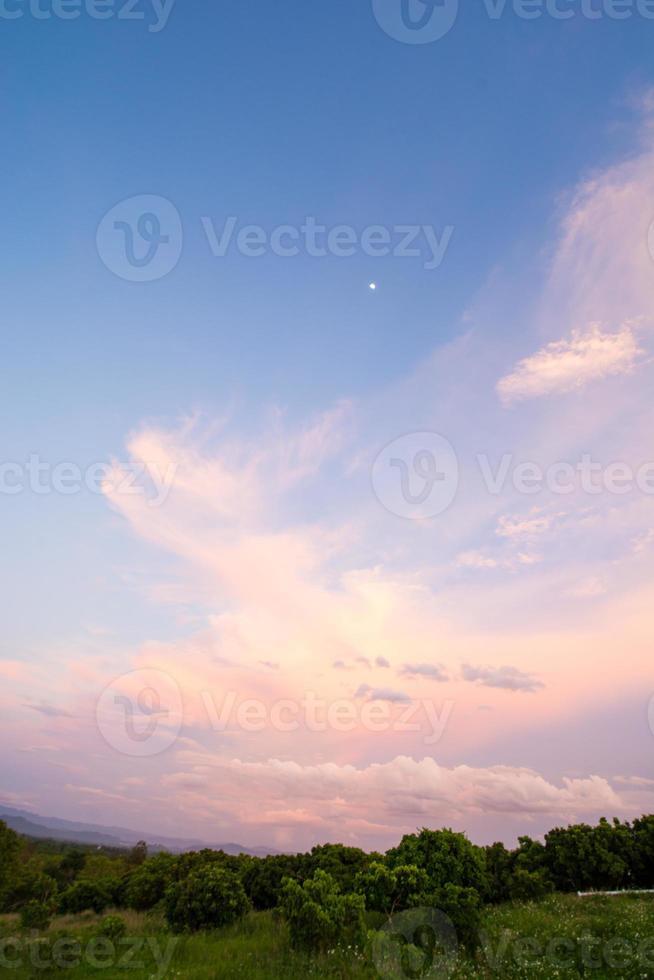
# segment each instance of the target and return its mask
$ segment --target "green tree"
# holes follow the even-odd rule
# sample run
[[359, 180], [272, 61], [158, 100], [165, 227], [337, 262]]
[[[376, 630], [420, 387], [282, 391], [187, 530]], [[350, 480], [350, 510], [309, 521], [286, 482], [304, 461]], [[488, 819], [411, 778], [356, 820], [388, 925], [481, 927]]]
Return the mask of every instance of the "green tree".
[[166, 890], [174, 882], [176, 860], [171, 854], [162, 853], [146, 861], [130, 874], [122, 893], [122, 900], [127, 907], [140, 911], [145, 911], [151, 909], [163, 900]]
[[323, 952], [340, 944], [349, 945], [361, 945], [365, 936], [365, 904], [363, 896], [356, 894], [342, 894], [337, 884], [329, 874], [322, 870], [317, 870], [313, 876], [301, 884], [293, 879], [286, 879], [283, 886], [280, 908], [288, 926], [291, 943], [294, 948]]
[[397, 912], [427, 905], [428, 878], [424, 869], [411, 865], [402, 865], [392, 868], [381, 862], [373, 862], [368, 868], [357, 875], [355, 890], [365, 898], [366, 909], [383, 913], [389, 916]]
[[100, 882], [80, 880], [64, 891], [59, 898], [59, 910], [65, 914], [77, 914], [89, 910], [101, 914], [111, 903], [112, 897], [108, 889]]
[[22, 929], [28, 929], [45, 930], [49, 927], [51, 919], [51, 910], [46, 904], [36, 901], [30, 901], [21, 909], [20, 916], [20, 921]]
[[217, 863], [207, 863], [184, 879], [169, 886], [165, 898], [165, 911], [167, 922], [172, 929], [179, 932], [206, 930], [228, 925], [242, 918], [250, 910], [250, 904], [239, 877], [231, 871]]
[[473, 888], [482, 896], [486, 896], [489, 887], [484, 850], [472, 844], [465, 835], [446, 829], [436, 831], [423, 828], [419, 834], [405, 835], [399, 845], [387, 852], [388, 863], [392, 868], [401, 865], [414, 865], [425, 870], [428, 877], [430, 890], [435, 891], [447, 884], [454, 884], [462, 887]]
[[4, 821], [0, 821], [0, 910], [5, 910], [9, 894], [13, 885], [15, 876], [20, 865], [20, 858], [22, 846], [20, 838], [14, 831], [10, 829]]
[[632, 825], [633, 845], [633, 852], [632, 869], [635, 881], [640, 887], [649, 888], [654, 887], [654, 815], [648, 815], [635, 820]]
[[273, 909], [279, 905], [281, 897], [282, 883], [285, 878], [298, 879], [302, 877], [301, 872], [302, 861], [300, 857], [288, 855], [271, 855], [261, 859], [255, 858], [250, 860], [242, 869], [242, 880], [247, 894], [254, 908], [258, 910]]
[[489, 896], [489, 882], [484, 851], [470, 842], [466, 836], [448, 829], [434, 831], [424, 828], [419, 834], [405, 835], [399, 845], [387, 853], [388, 864], [393, 868], [403, 865], [413, 865], [423, 870], [427, 877], [426, 904], [448, 915], [456, 929], [459, 942], [472, 949], [478, 942], [481, 902]]

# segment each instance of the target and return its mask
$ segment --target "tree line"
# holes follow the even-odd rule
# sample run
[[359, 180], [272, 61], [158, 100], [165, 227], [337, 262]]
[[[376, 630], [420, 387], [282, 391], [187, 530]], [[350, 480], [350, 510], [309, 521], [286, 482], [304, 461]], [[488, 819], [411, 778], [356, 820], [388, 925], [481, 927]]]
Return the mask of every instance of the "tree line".
[[464, 834], [448, 829], [423, 829], [407, 836], [384, 854], [341, 844], [320, 844], [307, 853], [271, 855], [263, 858], [208, 849], [175, 855], [164, 851], [150, 855], [144, 841], [125, 852], [60, 845], [23, 839], [0, 820], [0, 912], [19, 912], [25, 927], [44, 928], [54, 914], [113, 909], [162, 910], [170, 929], [177, 932], [211, 929], [237, 921], [250, 910], [277, 910], [285, 918], [293, 946], [315, 950], [362, 942], [367, 927], [377, 925], [396, 912], [418, 907], [438, 908], [452, 919], [460, 943], [472, 949], [477, 939], [481, 909], [485, 904], [538, 898], [554, 891], [654, 888], [654, 814], [628, 822], [601, 820], [593, 826], [584, 823], [552, 829], [542, 842], [523, 835], [513, 850], [498, 842], [488, 846], [475, 846]]

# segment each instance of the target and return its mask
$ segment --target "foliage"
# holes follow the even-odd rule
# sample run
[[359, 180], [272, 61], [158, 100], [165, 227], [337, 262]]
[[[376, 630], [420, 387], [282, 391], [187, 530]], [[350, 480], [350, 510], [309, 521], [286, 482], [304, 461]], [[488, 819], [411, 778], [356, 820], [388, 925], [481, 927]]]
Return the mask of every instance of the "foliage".
[[332, 877], [342, 892], [353, 892], [356, 876], [365, 869], [371, 862], [371, 858], [361, 849], [340, 844], [326, 844], [313, 847], [309, 855], [303, 855], [301, 863], [301, 878], [312, 878], [317, 870], [325, 871]]
[[148, 856], [148, 845], [144, 840], [140, 840], [129, 852], [127, 856], [127, 861], [128, 867], [137, 867], [143, 864], [146, 860]]
[[228, 925], [243, 917], [249, 910], [250, 904], [239, 878], [232, 872], [216, 864], [209, 863], [195, 871], [186, 878], [169, 886], [165, 898], [165, 913], [169, 926], [176, 931], [194, 931]]
[[122, 900], [127, 907], [141, 911], [149, 910], [163, 900], [166, 890], [174, 880], [175, 866], [175, 858], [168, 854], [162, 853], [144, 862], [128, 876], [122, 895]]
[[26, 903], [21, 910], [20, 917], [21, 928], [28, 929], [45, 930], [49, 927], [51, 919], [51, 912], [49, 907], [44, 903], [32, 900]]
[[116, 915], [109, 915], [104, 917], [98, 928], [97, 935], [108, 939], [114, 941], [124, 937], [127, 931], [127, 924], [122, 916]]
[[100, 882], [80, 880], [62, 893], [59, 899], [59, 911], [65, 914], [73, 914], [91, 910], [97, 913], [102, 913], [111, 903], [111, 895], [109, 890]]
[[611, 824], [603, 818], [596, 827], [582, 824], [552, 830], [545, 837], [546, 861], [556, 887], [561, 890], [613, 889], [627, 887], [630, 883], [630, 867], [633, 863], [633, 838], [630, 826], [617, 820]]
[[7, 910], [19, 910], [28, 902], [34, 901], [49, 904], [56, 895], [57, 887], [53, 879], [39, 871], [37, 866], [31, 863], [21, 863], [15, 871], [11, 883], [5, 892], [5, 906]]
[[411, 865], [402, 865], [392, 868], [382, 862], [373, 862], [366, 870], [359, 873], [355, 882], [356, 891], [363, 896], [368, 910], [384, 913], [388, 916], [400, 911], [427, 905], [428, 878], [424, 869]]
[[428, 877], [430, 891], [435, 892], [446, 885], [451, 884], [466, 888], [473, 888], [482, 896], [486, 896], [489, 885], [484, 850], [471, 843], [465, 835], [448, 829], [434, 831], [424, 828], [417, 834], [405, 835], [398, 846], [386, 854], [391, 867], [402, 865], [413, 865], [425, 870]]
[[639, 887], [654, 887], [654, 815], [648, 815], [634, 821], [632, 827], [634, 843], [633, 860], [633, 874], [635, 882]]
[[286, 879], [282, 888], [281, 911], [288, 925], [291, 944], [294, 948], [322, 952], [340, 945], [357, 946], [362, 944], [365, 934], [365, 903], [362, 895], [342, 894], [337, 884], [329, 874], [320, 869], [302, 884], [292, 879]]
[[7, 897], [10, 891], [16, 874], [19, 867], [21, 846], [20, 838], [14, 831], [10, 829], [4, 821], [0, 821], [0, 910], [6, 910]]
[[301, 861], [297, 856], [283, 855], [271, 855], [261, 859], [250, 859], [243, 867], [241, 877], [247, 894], [254, 908], [258, 910], [274, 909], [279, 903], [283, 878], [301, 879]]

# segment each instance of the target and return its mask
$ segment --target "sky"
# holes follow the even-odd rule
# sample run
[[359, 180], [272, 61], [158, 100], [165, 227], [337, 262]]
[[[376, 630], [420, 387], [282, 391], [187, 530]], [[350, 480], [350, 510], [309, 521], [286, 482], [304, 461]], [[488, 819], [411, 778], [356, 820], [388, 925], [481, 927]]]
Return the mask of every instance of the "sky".
[[418, 0], [317, 4], [5, 0], [0, 5], [3, 254], [0, 514], [3, 627], [0, 643], [0, 801], [47, 815], [125, 826], [144, 832], [297, 850], [330, 840], [383, 849], [420, 826], [451, 826], [483, 844], [603, 815], [629, 819], [654, 809], [652, 638], [654, 507], [654, 74], [650, 55], [654, 13], [647, 4], [596, 0], [430, 5]]

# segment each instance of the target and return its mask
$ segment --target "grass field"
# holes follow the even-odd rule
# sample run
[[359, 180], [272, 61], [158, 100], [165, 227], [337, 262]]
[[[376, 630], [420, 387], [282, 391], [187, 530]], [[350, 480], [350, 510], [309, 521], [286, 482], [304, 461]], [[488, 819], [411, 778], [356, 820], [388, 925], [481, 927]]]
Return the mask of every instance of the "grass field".
[[159, 916], [120, 912], [127, 925], [126, 937], [113, 942], [96, 937], [102, 917], [91, 914], [56, 918], [48, 930], [41, 933], [21, 931], [17, 917], [0, 917], [0, 974], [21, 980], [28, 977], [113, 978], [197, 980], [299, 980], [303, 978], [340, 978], [350, 980], [372, 980], [381, 976], [401, 980], [405, 977], [504, 978], [570, 978], [585, 977], [654, 978], [654, 896], [580, 898], [557, 895], [532, 903], [512, 903], [485, 910], [480, 949], [473, 960], [461, 953], [455, 963], [435, 959], [431, 968], [424, 969], [425, 956], [407, 956], [404, 970], [398, 960], [380, 973], [374, 965], [372, 944], [361, 954], [351, 950], [336, 950], [322, 956], [311, 957], [291, 951], [283, 923], [273, 913], [253, 913], [237, 926], [216, 932], [176, 937], [167, 932]]

